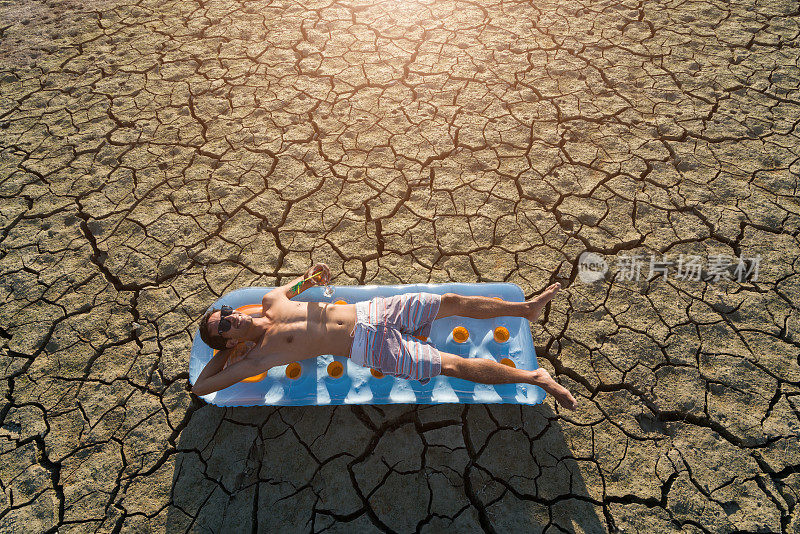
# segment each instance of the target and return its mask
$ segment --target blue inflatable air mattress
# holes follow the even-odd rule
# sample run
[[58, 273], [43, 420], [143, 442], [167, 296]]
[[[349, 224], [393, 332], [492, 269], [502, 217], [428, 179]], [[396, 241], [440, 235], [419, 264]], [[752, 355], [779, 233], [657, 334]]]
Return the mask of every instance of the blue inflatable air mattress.
[[[287, 365], [271, 368], [263, 379], [257, 382], [241, 382], [219, 391], [201, 397], [207, 402], [220, 406], [377, 404], [504, 403], [536, 405], [543, 401], [545, 393], [540, 387], [524, 384], [485, 385], [443, 376], [434, 377], [428, 384], [386, 376], [378, 378], [367, 368], [354, 364], [347, 358], [321, 356], [299, 362], [301, 373], [298, 379], [287, 378]], [[483, 320], [453, 316], [434, 321], [429, 339], [439, 350], [471, 358], [510, 359], [517, 368], [532, 370], [538, 368], [529, 322], [525, 318], [505, 317]], [[330, 297], [324, 296], [322, 287], [314, 287], [291, 299], [296, 301], [341, 302], [354, 303], [375, 297], [422, 291], [440, 294], [449, 293], [498, 297], [508, 301], [522, 302], [525, 296], [518, 285], [506, 283], [466, 284], [461, 283], [384, 286], [333, 286], [336, 292]], [[247, 305], [260, 304], [263, 296], [274, 288], [268, 287], [253, 287], [234, 291], [222, 297], [212, 305], [217, 308], [226, 304], [235, 309]], [[201, 372], [215, 352], [201, 340], [198, 329], [195, 333], [189, 364], [190, 381], [193, 385]], [[454, 340], [453, 330], [459, 326], [467, 328], [469, 339], [462, 344]], [[329, 374], [329, 365], [335, 360], [341, 362], [345, 371], [336, 379]], [[498, 342], [494, 334], [496, 327], [505, 327], [509, 334], [508, 341]]]

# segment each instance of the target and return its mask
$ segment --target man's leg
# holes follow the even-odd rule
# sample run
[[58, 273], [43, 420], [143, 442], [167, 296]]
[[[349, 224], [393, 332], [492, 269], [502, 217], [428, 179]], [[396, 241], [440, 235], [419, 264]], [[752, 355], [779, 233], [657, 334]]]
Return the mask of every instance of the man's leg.
[[554, 283], [539, 295], [529, 301], [523, 302], [509, 302], [488, 297], [478, 296], [464, 296], [452, 293], [445, 293], [442, 297], [436, 319], [455, 315], [472, 318], [484, 319], [502, 316], [525, 317], [531, 322], [535, 322], [546, 304], [556, 295], [560, 288], [560, 283]]
[[464, 358], [445, 352], [440, 352], [441, 358], [441, 374], [447, 376], [469, 380], [473, 382], [487, 384], [526, 383], [539, 386], [552, 395], [563, 407], [574, 410], [577, 405], [576, 401], [566, 388], [557, 383], [547, 371], [541, 368], [533, 371], [519, 369], [504, 365], [489, 359], [477, 358]]

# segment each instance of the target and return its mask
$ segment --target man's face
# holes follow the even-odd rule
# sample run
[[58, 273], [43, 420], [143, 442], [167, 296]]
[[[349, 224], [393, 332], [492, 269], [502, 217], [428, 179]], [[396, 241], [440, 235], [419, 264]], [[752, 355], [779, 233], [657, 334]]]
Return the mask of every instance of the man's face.
[[222, 310], [214, 313], [209, 317], [208, 324], [209, 331], [222, 337], [228, 341], [228, 346], [233, 347], [249, 328], [252, 324], [252, 318], [248, 315], [223, 305]]

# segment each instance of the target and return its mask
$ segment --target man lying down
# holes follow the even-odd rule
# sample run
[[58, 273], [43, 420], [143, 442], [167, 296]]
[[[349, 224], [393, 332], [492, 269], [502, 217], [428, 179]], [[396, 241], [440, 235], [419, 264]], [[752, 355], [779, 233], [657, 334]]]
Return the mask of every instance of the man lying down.
[[[298, 302], [288, 300], [315, 284], [328, 285], [330, 270], [326, 264], [317, 264], [302, 277], [270, 291], [262, 299], [263, 312], [259, 318], [225, 307], [208, 311], [201, 320], [200, 332], [203, 342], [219, 351], [204, 368], [192, 389], [195, 394], [204, 395], [217, 391], [278, 366], [327, 354], [349, 358], [356, 364], [373, 368], [389, 375], [425, 383], [439, 374], [485, 384], [525, 383], [540, 386], [566, 408], [575, 409], [576, 401], [569, 391], [557, 383], [547, 371], [541, 368], [533, 371], [514, 368], [484, 358], [465, 358], [438, 350], [430, 343], [420, 341], [414, 336], [429, 336], [433, 320], [454, 315], [482, 319], [504, 316], [524, 317], [535, 323], [544, 307], [558, 292], [560, 284], [554, 284], [528, 302], [508, 302], [481, 296], [463, 296], [451, 293], [440, 295], [422, 292], [375, 298], [353, 304], [336, 304], [317, 302]], [[247, 343], [248, 351], [242, 359], [224, 367], [231, 349], [241, 342]]]

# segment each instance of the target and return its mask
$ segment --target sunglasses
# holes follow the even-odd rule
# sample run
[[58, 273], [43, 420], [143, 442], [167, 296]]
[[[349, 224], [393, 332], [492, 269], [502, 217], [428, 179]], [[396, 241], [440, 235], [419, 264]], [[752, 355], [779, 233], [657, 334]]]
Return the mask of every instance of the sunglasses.
[[222, 333], [227, 331], [231, 328], [232, 324], [230, 320], [226, 317], [232, 314], [233, 310], [230, 306], [223, 305], [220, 311], [220, 320], [218, 324], [218, 332], [221, 336]]

